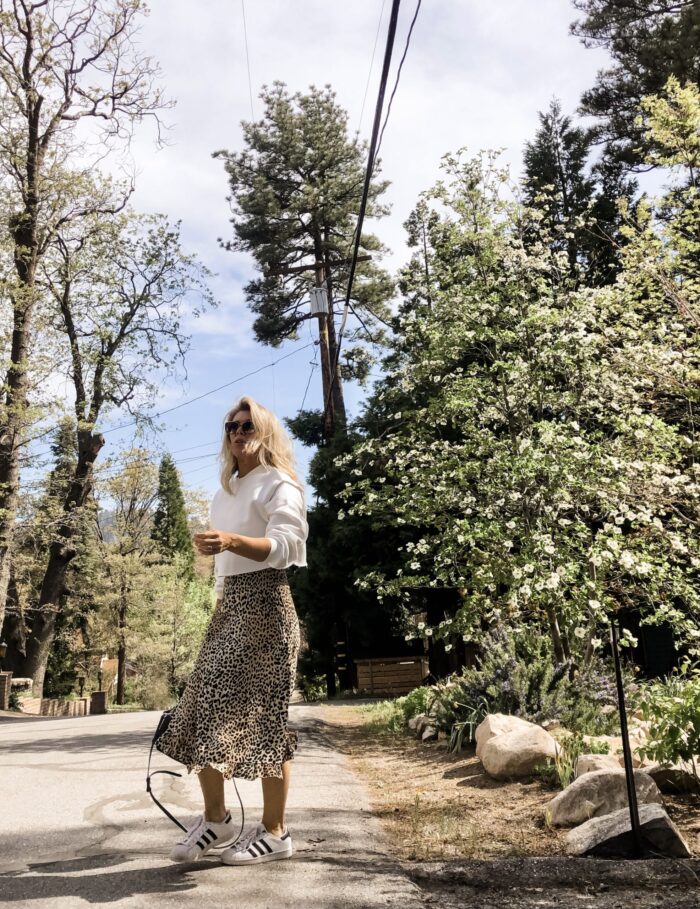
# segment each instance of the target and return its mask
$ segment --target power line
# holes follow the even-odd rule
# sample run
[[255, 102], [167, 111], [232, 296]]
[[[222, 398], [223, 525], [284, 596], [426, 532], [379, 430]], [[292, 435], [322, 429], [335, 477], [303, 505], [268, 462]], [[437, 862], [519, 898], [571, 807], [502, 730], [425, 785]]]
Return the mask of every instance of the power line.
[[241, 0], [242, 17], [247, 68], [250, 101], [251, 113], [251, 118], [255, 120], [254, 109], [251, 73], [248, 41], [245, 8], [245, 0]]
[[[148, 417], [147, 419], [155, 419], [196, 402], [220, 391], [269, 368], [307, 348], [312, 345], [308, 344], [303, 347], [298, 348], [270, 363], [257, 369], [240, 376], [235, 379], [172, 407], [159, 412]], [[114, 432], [121, 429], [128, 428], [137, 424], [140, 420], [136, 420], [129, 423], [119, 425], [119, 426], [104, 430], [103, 434]]]
[[[355, 234], [354, 248], [348, 282], [344, 311], [336, 346], [335, 360], [331, 374], [329, 387], [324, 409], [323, 420], [324, 426], [332, 396], [332, 392], [338, 368], [343, 333], [350, 308], [352, 289], [361, 239], [362, 229], [376, 157], [384, 98], [389, 74], [400, 4], [400, 0], [393, 0], [387, 35], [383, 67], [378, 94], [361, 204]], [[407, 39], [404, 59], [406, 54], [417, 12], [416, 10]], [[395, 92], [400, 74], [399, 70], [394, 91]], [[418, 9], [422, 1], [418, 0]]]
[[397, 90], [401, 75], [402, 68], [408, 52], [412, 34], [421, 6], [422, 0], [417, 0], [415, 12], [409, 28], [403, 54], [400, 61], [393, 90], [390, 97], [384, 122], [381, 131], [375, 155], [375, 160], [378, 157], [387, 123], [390, 115], [393, 101]]
[[357, 130], [358, 134], [360, 131], [371, 78], [378, 41], [382, 23], [386, 0], [383, 0], [376, 32], [374, 44], [363, 98], [359, 120]]

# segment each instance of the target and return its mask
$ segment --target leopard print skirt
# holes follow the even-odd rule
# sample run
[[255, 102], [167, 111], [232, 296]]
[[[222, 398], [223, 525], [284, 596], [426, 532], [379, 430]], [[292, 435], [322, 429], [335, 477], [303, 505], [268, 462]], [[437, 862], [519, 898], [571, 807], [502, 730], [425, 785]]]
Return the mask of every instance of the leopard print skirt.
[[197, 773], [207, 766], [218, 769], [227, 780], [233, 777], [250, 780], [265, 777], [282, 777], [282, 763], [292, 759], [297, 746], [297, 734], [287, 728], [288, 708], [295, 681], [300, 638], [299, 624], [285, 569], [266, 568], [225, 578], [223, 597], [213, 613], [191, 676], [166, 730], [156, 743], [157, 749]]

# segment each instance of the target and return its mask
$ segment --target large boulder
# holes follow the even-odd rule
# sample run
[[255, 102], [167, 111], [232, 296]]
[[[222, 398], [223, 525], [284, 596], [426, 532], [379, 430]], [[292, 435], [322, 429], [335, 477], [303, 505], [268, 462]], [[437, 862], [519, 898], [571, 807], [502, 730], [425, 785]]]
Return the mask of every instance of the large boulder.
[[503, 732], [488, 739], [481, 749], [480, 759], [487, 774], [495, 779], [504, 779], [521, 778], [529, 776], [537, 766], [556, 757], [557, 746], [553, 737], [543, 729], [535, 724], [527, 723], [524, 727], [516, 728], [509, 732]]
[[[634, 855], [634, 841], [631, 829], [629, 809], [625, 808], [601, 817], [593, 818], [570, 831], [566, 837], [566, 848], [571, 855], [588, 855], [604, 857], [628, 857]], [[691, 857], [691, 853], [678, 830], [661, 806], [654, 804], [639, 806], [639, 816], [643, 846], [665, 856], [683, 858]]]
[[[569, 827], [584, 823], [590, 819], [609, 814], [627, 806], [628, 802], [625, 774], [623, 770], [600, 770], [587, 773], [579, 777], [553, 799], [545, 809], [551, 825]], [[638, 804], [660, 804], [662, 800], [661, 794], [653, 780], [644, 771], [635, 771], [634, 775]]]
[[534, 724], [514, 716], [498, 713], [494, 714], [488, 714], [485, 718], [478, 726], [475, 732], [476, 746], [476, 754], [480, 759], [484, 747], [489, 740], [494, 737], [505, 733], [509, 733], [519, 730], [525, 730], [531, 728]]
[[580, 777], [587, 773], [603, 770], [612, 770], [616, 771], [620, 769], [620, 762], [616, 756], [608, 754], [580, 754], [576, 762], [575, 769], [575, 777]]
[[693, 766], [689, 763], [683, 761], [673, 764], [657, 763], [645, 768], [645, 771], [654, 781], [662, 793], [700, 793], [700, 780], [693, 770]]

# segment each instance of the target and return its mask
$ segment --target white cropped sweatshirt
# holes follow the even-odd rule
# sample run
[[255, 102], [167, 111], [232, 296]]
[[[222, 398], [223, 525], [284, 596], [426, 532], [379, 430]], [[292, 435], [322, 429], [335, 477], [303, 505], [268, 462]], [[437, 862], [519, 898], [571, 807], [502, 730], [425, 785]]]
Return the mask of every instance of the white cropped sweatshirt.
[[308, 527], [303, 489], [286, 473], [277, 468], [258, 465], [241, 478], [235, 477], [230, 482], [231, 494], [220, 487], [214, 495], [210, 509], [211, 529], [236, 533], [251, 537], [266, 537], [271, 540], [272, 548], [266, 560], [261, 562], [227, 551], [214, 555], [217, 599], [223, 595], [224, 577], [269, 568], [286, 568], [292, 565], [305, 566]]

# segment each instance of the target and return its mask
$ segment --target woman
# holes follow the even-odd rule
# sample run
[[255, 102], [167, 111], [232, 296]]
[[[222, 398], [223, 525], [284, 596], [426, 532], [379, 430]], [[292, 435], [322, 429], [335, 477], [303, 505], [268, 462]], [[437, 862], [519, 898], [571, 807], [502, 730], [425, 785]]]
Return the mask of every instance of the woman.
[[287, 729], [288, 704], [294, 686], [299, 645], [299, 625], [285, 570], [291, 565], [306, 566], [307, 523], [303, 489], [295, 472], [292, 444], [276, 416], [246, 395], [226, 414], [221, 455], [221, 488], [215, 493], [211, 507], [211, 530], [193, 537], [198, 552], [214, 556], [217, 602], [192, 674], [165, 732], [156, 743], [157, 749], [198, 773], [206, 809], [171, 852], [172, 861], [192, 861], [232, 839], [233, 820], [224, 803], [224, 778], [262, 779], [264, 806], [262, 821], [221, 854], [226, 864], [249, 864], [291, 857], [294, 847], [284, 817], [290, 777], [290, 763], [297, 746], [297, 734]]

